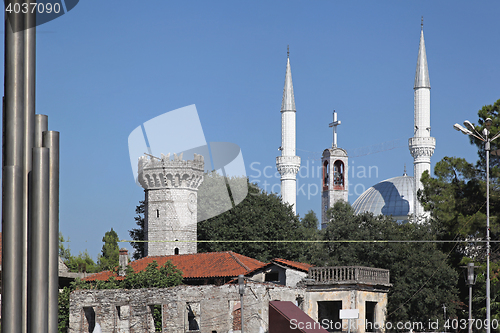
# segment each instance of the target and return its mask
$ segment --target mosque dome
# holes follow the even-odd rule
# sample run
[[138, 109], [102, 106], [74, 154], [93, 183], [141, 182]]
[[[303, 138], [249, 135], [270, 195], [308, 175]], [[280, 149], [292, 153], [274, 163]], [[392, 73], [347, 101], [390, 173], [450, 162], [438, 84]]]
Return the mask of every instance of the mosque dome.
[[356, 215], [365, 212], [370, 212], [377, 216], [381, 214], [387, 216], [391, 215], [395, 220], [403, 222], [408, 220], [408, 215], [414, 214], [414, 178], [406, 175], [406, 173], [402, 176], [396, 177], [385, 180], [371, 187], [358, 197], [358, 199], [352, 205]]

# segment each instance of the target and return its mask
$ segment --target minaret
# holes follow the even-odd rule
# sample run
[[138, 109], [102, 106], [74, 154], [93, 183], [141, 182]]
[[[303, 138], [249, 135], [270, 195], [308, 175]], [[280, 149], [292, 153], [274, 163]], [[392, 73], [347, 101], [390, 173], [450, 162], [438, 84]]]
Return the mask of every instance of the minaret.
[[348, 202], [348, 156], [345, 150], [337, 146], [337, 126], [341, 124], [341, 121], [337, 119], [337, 114], [334, 110], [333, 115], [333, 122], [328, 125], [333, 128], [333, 136], [332, 147], [324, 150], [322, 157], [322, 168], [323, 172], [322, 179], [322, 187], [321, 228], [325, 229], [328, 223], [327, 210], [332, 207], [333, 207], [336, 202], [341, 201]]
[[414, 137], [409, 139], [409, 148], [414, 160], [414, 180], [415, 178], [414, 209], [415, 221], [418, 221], [427, 216], [424, 212], [423, 208], [418, 201], [417, 196], [418, 190], [423, 188], [421, 181], [421, 176], [424, 171], [430, 171], [430, 160], [435, 148], [435, 138], [430, 136], [430, 84], [426, 54], [423, 29], [423, 19], [422, 17], [420, 41], [414, 86]]
[[281, 110], [282, 138], [281, 149], [281, 155], [276, 158], [277, 169], [281, 176], [281, 194], [283, 202], [290, 204], [293, 208], [294, 214], [296, 211], [296, 175], [300, 167], [300, 157], [296, 156], [296, 113], [293, 88], [290, 62], [289, 57], [289, 51], [287, 51], [287, 61], [285, 81]]

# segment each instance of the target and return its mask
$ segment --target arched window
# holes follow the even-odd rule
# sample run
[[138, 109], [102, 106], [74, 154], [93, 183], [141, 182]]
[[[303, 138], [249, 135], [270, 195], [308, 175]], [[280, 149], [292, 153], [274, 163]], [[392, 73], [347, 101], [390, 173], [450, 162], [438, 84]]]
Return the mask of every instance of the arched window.
[[174, 250], [174, 254], [177, 255], [179, 254], [179, 248], [175, 248]]
[[328, 161], [324, 161], [323, 168], [323, 191], [328, 190], [329, 178], [329, 165]]
[[335, 188], [344, 188], [344, 165], [342, 161], [338, 160], [334, 162], [334, 171], [333, 175], [334, 179], [333, 180], [333, 184]]

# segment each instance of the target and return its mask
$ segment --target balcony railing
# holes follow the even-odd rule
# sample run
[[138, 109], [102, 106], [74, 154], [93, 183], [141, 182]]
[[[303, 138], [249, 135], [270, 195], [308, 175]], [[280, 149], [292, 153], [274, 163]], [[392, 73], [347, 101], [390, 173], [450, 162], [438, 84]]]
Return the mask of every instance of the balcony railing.
[[315, 281], [307, 284], [347, 284], [351, 283], [360, 284], [389, 285], [390, 283], [390, 279], [389, 270], [384, 269], [356, 266], [340, 266], [336, 267], [313, 267], [309, 269], [308, 278]]

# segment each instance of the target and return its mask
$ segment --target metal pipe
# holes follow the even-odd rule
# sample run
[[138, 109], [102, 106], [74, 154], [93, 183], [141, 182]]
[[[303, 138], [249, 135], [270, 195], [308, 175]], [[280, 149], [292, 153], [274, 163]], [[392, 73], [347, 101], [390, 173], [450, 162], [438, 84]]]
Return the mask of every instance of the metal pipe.
[[24, 133], [23, 165], [24, 169], [23, 180], [23, 204], [24, 208], [23, 217], [23, 295], [23, 332], [27, 332], [27, 286], [28, 254], [28, 218], [29, 194], [30, 182], [29, 177], [32, 167], [32, 152], [34, 136], [34, 130], [36, 77], [36, 13], [30, 10], [25, 14], [24, 31], [24, 104], [24, 114], [25, 118]]
[[22, 328], [22, 312], [20, 295], [22, 295], [22, 263], [20, 262], [22, 250], [22, 245], [19, 240], [22, 234], [22, 219], [23, 215], [22, 198], [22, 168], [19, 166], [5, 166], [3, 169], [3, 186], [2, 215], [2, 271], [2, 332], [7, 333], [20, 333]]
[[23, 307], [23, 256], [22, 252], [23, 244], [22, 234], [23, 216], [23, 193], [23, 158], [24, 136], [24, 35], [22, 31], [24, 26], [24, 14], [12, 12], [6, 15], [5, 23], [4, 90], [3, 134], [2, 169], [3, 173], [2, 204], [2, 237], [3, 241], [2, 262], [3, 266], [2, 289], [2, 316], [4, 320], [2, 327], [3, 333], [21, 333], [23, 326], [23, 315], [26, 311]]
[[43, 147], [43, 132], [48, 131], [48, 116], [46, 115], [41, 114], [37, 114], [35, 115], [35, 119], [34, 140], [33, 147]]
[[486, 333], [490, 333], [491, 322], [490, 293], [490, 225], [489, 194], [489, 159], [490, 147], [489, 130], [486, 136], [487, 142], [485, 143], [486, 157], [486, 171], [487, 189], [486, 220], [486, 242], [487, 240], [486, 249], [487, 253], [486, 256], [487, 260], [487, 264], [486, 271], [487, 269], [486, 286], [486, 321], [488, 326], [486, 328]]
[[33, 150], [33, 160], [31, 202], [30, 208], [29, 235], [28, 286], [28, 333], [48, 333], [48, 262], [49, 240], [49, 149], [44, 147], [35, 147]]
[[49, 278], [48, 285], [48, 333], [58, 333], [58, 300], [59, 290], [58, 281], [59, 245], [59, 132], [55, 131], [47, 131], [43, 133], [43, 146], [49, 149], [49, 227], [48, 274]]

